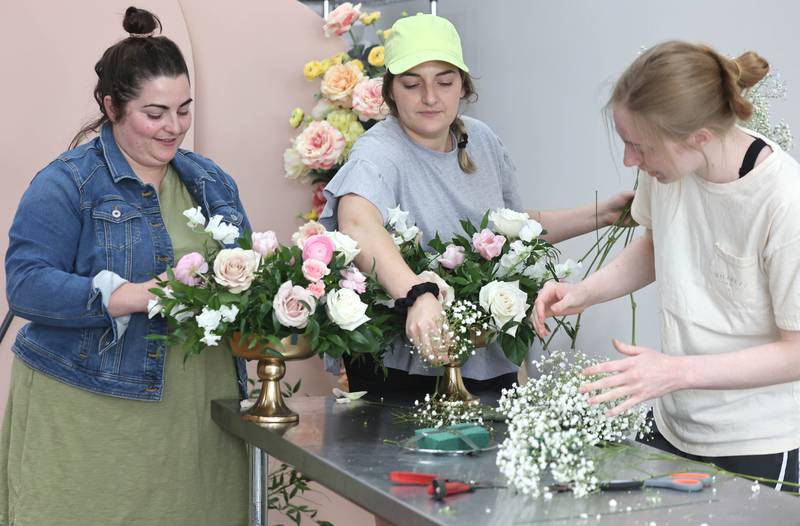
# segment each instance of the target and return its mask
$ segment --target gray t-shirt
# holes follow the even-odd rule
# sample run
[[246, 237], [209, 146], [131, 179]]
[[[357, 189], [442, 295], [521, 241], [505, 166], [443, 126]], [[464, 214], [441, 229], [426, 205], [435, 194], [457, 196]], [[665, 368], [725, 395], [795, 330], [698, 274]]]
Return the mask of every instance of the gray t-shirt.
[[[515, 167], [502, 143], [487, 125], [475, 119], [463, 117], [469, 139], [467, 149], [477, 168], [471, 175], [459, 168], [456, 149], [444, 153], [428, 149], [412, 141], [403, 130], [396, 118], [390, 117], [375, 125], [357, 140], [347, 162], [325, 188], [326, 205], [319, 221], [328, 229], [336, 229], [338, 198], [348, 194], [358, 195], [373, 203], [385, 219], [389, 208], [399, 207], [409, 213], [409, 224], [413, 221], [422, 231], [424, 248], [437, 232], [445, 242], [456, 233], [463, 233], [459, 220], [469, 219], [477, 226], [487, 210], [503, 207], [522, 210], [515, 174]], [[497, 344], [491, 344], [486, 350], [478, 352], [461, 368], [464, 377], [482, 380], [517, 371], [517, 367], [507, 359]], [[413, 374], [436, 375], [440, 369], [427, 367], [416, 354], [411, 356], [407, 342], [397, 340], [384, 358], [384, 366], [407, 371]]]

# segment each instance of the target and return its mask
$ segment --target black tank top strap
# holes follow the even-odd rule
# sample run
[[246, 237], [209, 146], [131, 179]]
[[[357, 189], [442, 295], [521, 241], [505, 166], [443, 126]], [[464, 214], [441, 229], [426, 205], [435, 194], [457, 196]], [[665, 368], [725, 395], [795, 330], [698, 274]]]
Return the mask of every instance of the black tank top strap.
[[744, 176], [754, 168], [756, 159], [763, 148], [767, 146], [766, 142], [760, 138], [756, 138], [747, 149], [741, 166], [739, 172], [739, 178]]

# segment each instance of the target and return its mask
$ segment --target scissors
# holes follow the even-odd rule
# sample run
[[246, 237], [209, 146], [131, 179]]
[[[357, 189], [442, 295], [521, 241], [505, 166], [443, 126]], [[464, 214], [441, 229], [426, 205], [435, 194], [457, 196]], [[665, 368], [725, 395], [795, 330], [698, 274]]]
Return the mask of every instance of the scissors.
[[452, 495], [471, 492], [477, 489], [494, 488], [505, 488], [505, 486], [488, 483], [483, 483], [472, 481], [467, 482], [448, 479], [437, 474], [429, 473], [422, 473], [403, 471], [391, 471], [389, 475], [390, 481], [394, 483], [399, 484], [422, 486], [427, 486], [427, 492], [434, 500], [441, 501], [446, 497]]
[[696, 492], [711, 485], [712, 479], [711, 475], [707, 473], [697, 472], [680, 472], [652, 478], [639, 480], [632, 479], [614, 480], [600, 483], [600, 490], [614, 491], [636, 489], [644, 487], [663, 488], [687, 492]]

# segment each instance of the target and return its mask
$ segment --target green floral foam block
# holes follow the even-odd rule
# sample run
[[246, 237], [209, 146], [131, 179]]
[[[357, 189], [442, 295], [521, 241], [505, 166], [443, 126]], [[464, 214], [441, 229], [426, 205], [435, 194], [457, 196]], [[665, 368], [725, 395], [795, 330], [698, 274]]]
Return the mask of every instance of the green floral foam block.
[[478, 448], [486, 448], [489, 444], [489, 433], [486, 428], [473, 424], [467, 423], [463, 423], [443, 428], [425, 428], [415, 430], [416, 442], [418, 448], [423, 449], [433, 449], [447, 451], [453, 451], [470, 449], [474, 446]]

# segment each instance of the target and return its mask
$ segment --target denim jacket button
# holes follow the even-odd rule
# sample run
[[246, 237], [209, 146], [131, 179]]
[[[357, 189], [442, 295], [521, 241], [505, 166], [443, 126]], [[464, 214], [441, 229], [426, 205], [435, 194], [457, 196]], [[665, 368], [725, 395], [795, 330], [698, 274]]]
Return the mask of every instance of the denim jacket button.
[[113, 218], [118, 219], [122, 215], [119, 209], [115, 207], [112, 212], [111, 214]]

